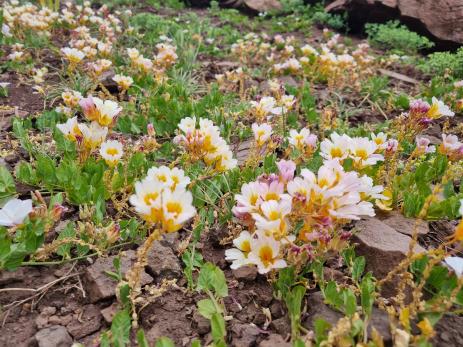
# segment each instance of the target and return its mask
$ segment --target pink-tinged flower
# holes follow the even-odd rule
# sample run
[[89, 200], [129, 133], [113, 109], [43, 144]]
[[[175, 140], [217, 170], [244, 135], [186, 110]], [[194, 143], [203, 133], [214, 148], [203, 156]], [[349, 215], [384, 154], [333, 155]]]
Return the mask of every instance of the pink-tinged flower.
[[393, 153], [397, 151], [399, 143], [398, 142], [396, 139], [390, 139], [387, 141], [387, 145], [386, 150], [388, 153]]
[[279, 170], [280, 177], [283, 182], [286, 183], [290, 181], [294, 178], [294, 173], [296, 169], [296, 165], [293, 161], [289, 160], [288, 161], [284, 160], [280, 160], [277, 164], [277, 166]]
[[436, 149], [435, 146], [429, 146], [430, 144], [430, 140], [424, 137], [423, 137], [418, 138], [417, 136], [416, 141], [416, 146], [417, 150], [421, 153], [434, 153]]
[[63, 213], [68, 210], [62, 205], [60, 204], [55, 204], [52, 209], [51, 212], [51, 216], [53, 220], [54, 221], [56, 222], [60, 220]]
[[83, 112], [87, 119], [91, 121], [97, 120], [98, 118], [99, 113], [93, 100], [92, 96], [88, 96], [87, 98], [83, 98], [79, 101], [79, 105], [81, 106]]
[[460, 149], [463, 145], [458, 139], [459, 138], [455, 135], [448, 134], [442, 134], [442, 140], [443, 138], [442, 146], [445, 151], [455, 151]]
[[424, 101], [420, 99], [417, 99], [410, 102], [409, 109], [411, 113], [427, 113], [431, 107], [428, 102]]
[[151, 123], [150, 122], [147, 126], [147, 132], [149, 136], [154, 137], [156, 134], [154, 127], [155, 126]]

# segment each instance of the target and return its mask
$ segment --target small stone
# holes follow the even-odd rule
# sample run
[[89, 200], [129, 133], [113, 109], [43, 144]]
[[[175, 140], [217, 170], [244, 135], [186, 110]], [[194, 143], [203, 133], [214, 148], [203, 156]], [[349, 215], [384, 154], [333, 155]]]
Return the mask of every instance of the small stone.
[[48, 326], [48, 316], [46, 316], [41, 314], [37, 316], [35, 320], [35, 323], [38, 329], [40, 329], [44, 328]]
[[67, 329], [72, 336], [76, 339], [80, 339], [95, 332], [99, 330], [101, 326], [101, 316], [100, 311], [97, 306], [91, 304], [84, 307], [82, 314], [78, 314], [67, 326]]
[[270, 311], [273, 318], [279, 318], [283, 316], [284, 314], [284, 309], [282, 303], [279, 301], [274, 301], [270, 306]]
[[51, 316], [55, 314], [57, 310], [56, 307], [48, 306], [44, 307], [42, 307], [40, 311], [41, 311], [41, 315], [42, 314], [45, 316]]
[[[107, 299], [112, 297], [115, 295], [116, 281], [107, 275], [105, 271], [114, 271], [113, 261], [116, 256], [106, 258], [100, 257], [94, 262], [94, 264], [86, 268], [85, 273], [83, 277], [86, 289], [89, 295], [91, 302], [96, 302], [103, 299]], [[123, 253], [121, 257], [121, 270], [124, 275], [130, 269], [137, 259], [136, 253], [131, 250]], [[143, 271], [141, 277], [141, 284], [142, 286], [152, 282], [153, 278]]]
[[444, 332], [440, 334], [441, 339], [446, 342], [449, 342], [450, 340], [450, 335], [446, 332]]
[[72, 338], [64, 327], [59, 325], [55, 325], [48, 328], [40, 330], [35, 334], [35, 338], [39, 347], [68, 347], [72, 345]]
[[172, 249], [173, 248], [167, 246], [160, 241], [155, 241], [153, 245], [149, 251], [147, 259], [148, 260], [147, 267], [149, 272], [157, 277], [171, 279], [180, 277], [182, 274], [182, 268], [179, 259], [175, 254]]
[[248, 347], [255, 346], [256, 341], [260, 333], [259, 329], [255, 325], [249, 324], [233, 324], [232, 330], [235, 336], [233, 337], [231, 345], [237, 347]]
[[117, 301], [109, 306], [101, 310], [101, 313], [105, 321], [109, 324], [111, 323], [114, 316], [117, 312], [118, 310], [118, 306]]
[[260, 347], [292, 347], [291, 343], [285, 341], [283, 337], [277, 334], [271, 334], [257, 346]]
[[193, 314], [193, 321], [196, 323], [197, 329], [198, 334], [203, 335], [209, 333], [211, 327], [210, 326], [210, 321], [204, 317], [197, 311], [196, 310]]
[[284, 336], [288, 336], [291, 332], [291, 324], [289, 319], [287, 316], [283, 316], [283, 317], [273, 320], [271, 324], [276, 331], [281, 335]]
[[254, 266], [243, 266], [237, 269], [233, 270], [232, 270], [234, 277], [238, 280], [249, 281], [253, 281], [256, 279], [257, 273], [257, 268]]

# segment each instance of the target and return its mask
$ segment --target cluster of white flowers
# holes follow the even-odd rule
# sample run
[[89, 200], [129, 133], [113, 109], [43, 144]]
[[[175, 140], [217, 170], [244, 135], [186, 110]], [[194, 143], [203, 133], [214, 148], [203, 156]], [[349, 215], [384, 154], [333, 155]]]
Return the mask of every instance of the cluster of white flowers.
[[135, 182], [135, 193], [130, 198], [130, 203], [134, 206], [135, 210], [144, 220], [161, 228], [166, 232], [174, 232], [179, 230], [183, 224], [196, 215], [196, 210], [192, 204], [193, 200], [192, 194], [185, 189], [190, 182], [190, 178], [186, 176], [183, 170], [176, 168], [171, 169], [165, 166], [153, 167], [148, 171], [146, 178], [139, 182]]
[[379, 161], [384, 161], [384, 156], [380, 153], [389, 147], [390, 143], [388, 142], [385, 134], [381, 133], [377, 135], [373, 134], [373, 140], [363, 137], [351, 137], [345, 134], [340, 135], [335, 132], [331, 134], [330, 139], [326, 139], [321, 142], [320, 148], [321, 152], [320, 153], [323, 158], [328, 160], [332, 159], [336, 159], [341, 161], [347, 158], [351, 158], [358, 169], [368, 166], [374, 165]]
[[202, 160], [208, 165], [213, 167], [216, 171], [221, 172], [235, 168], [237, 165], [237, 160], [233, 158], [233, 154], [225, 140], [221, 137], [219, 128], [213, 124], [209, 119], [199, 118], [199, 128], [197, 128], [197, 122], [196, 117], [187, 117], [182, 119], [179, 125], [179, 130], [182, 132], [174, 138], [174, 142], [184, 147], [188, 153], [194, 158]]
[[256, 117], [258, 119], [264, 119], [271, 120], [272, 117], [276, 115], [280, 115], [287, 112], [291, 110], [297, 99], [292, 95], [283, 95], [277, 101], [274, 97], [268, 96], [260, 97], [259, 101], [250, 101], [251, 107], [252, 105], [251, 111]]
[[[237, 203], [233, 210], [234, 215], [250, 231], [243, 231], [233, 242], [236, 248], [226, 251], [226, 259], [233, 262], [231, 267], [235, 269], [241, 266], [252, 264], [257, 265], [259, 273], [263, 273], [286, 266], [283, 250], [297, 239], [301, 242], [312, 242], [318, 240], [328, 242], [335, 227], [351, 220], [357, 220], [364, 216], [374, 216], [373, 204], [369, 201], [374, 199], [387, 200], [387, 197], [382, 194], [383, 186], [373, 186], [373, 180], [367, 176], [361, 176], [355, 171], [346, 172], [337, 160], [327, 160], [316, 174], [307, 169], [302, 169], [300, 177], [294, 177], [296, 166], [294, 162], [282, 160], [277, 164], [280, 173], [262, 176], [257, 181], [244, 184], [241, 189], [241, 193], [234, 196]], [[304, 221], [296, 236], [291, 234], [290, 220]]]

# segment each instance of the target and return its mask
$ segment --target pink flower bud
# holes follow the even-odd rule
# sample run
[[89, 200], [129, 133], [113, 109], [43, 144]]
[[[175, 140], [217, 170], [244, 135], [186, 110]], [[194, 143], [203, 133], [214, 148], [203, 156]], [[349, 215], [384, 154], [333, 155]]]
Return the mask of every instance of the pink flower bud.
[[147, 126], [147, 132], [149, 136], [154, 137], [155, 137], [156, 133], [154, 127], [152, 123], [149, 123]]
[[280, 177], [283, 182], [286, 183], [294, 179], [294, 173], [296, 169], [296, 165], [293, 161], [289, 160], [280, 160], [277, 164], [277, 166], [279, 170]]

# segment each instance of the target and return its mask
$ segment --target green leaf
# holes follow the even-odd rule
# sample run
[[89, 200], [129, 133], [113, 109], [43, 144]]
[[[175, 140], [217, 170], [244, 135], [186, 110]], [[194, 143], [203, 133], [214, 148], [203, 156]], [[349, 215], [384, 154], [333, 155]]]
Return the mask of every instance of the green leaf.
[[362, 281], [361, 286], [361, 304], [364, 311], [367, 316], [370, 316], [372, 311], [372, 307], [374, 302], [374, 292], [375, 286], [370, 276], [365, 276]]
[[124, 310], [117, 312], [114, 317], [111, 325], [112, 341], [114, 347], [125, 347], [128, 343], [130, 339], [131, 317], [128, 310], [124, 308]]
[[[199, 313], [204, 317], [210, 320], [211, 319], [213, 314], [218, 312], [217, 310], [214, 304], [214, 302], [210, 299], [202, 299], [204, 300], [200, 300], [197, 304]], [[219, 313], [223, 313], [221, 312], [219, 312]]]
[[195, 339], [194, 339], [191, 344], [191, 347], [201, 347], [201, 344], [199, 340]]
[[342, 306], [343, 304], [343, 300], [342, 296], [340, 292], [338, 292], [337, 286], [335, 281], [330, 281], [326, 286], [323, 292], [326, 301], [335, 308], [339, 310]]
[[162, 337], [156, 341], [155, 346], [156, 347], [175, 347], [175, 345], [173, 341], [170, 338], [166, 337]]
[[365, 257], [361, 256], [360, 257], [356, 257], [353, 263], [352, 270], [352, 279], [356, 282], [359, 280], [363, 273], [365, 268], [366, 260], [365, 262]]
[[221, 269], [211, 263], [207, 263], [202, 266], [198, 279], [198, 290], [209, 290], [213, 291], [216, 295], [220, 297], [224, 297], [228, 296], [228, 289], [226, 281], [225, 276]]
[[148, 340], [147, 340], [145, 335], [144, 330], [140, 329], [137, 333], [137, 339], [138, 347], [150, 347], [149, 344]]
[[220, 313], [214, 313], [211, 318], [211, 332], [214, 342], [216, 342], [223, 341], [226, 335], [225, 321], [223, 317]]
[[13, 177], [6, 167], [4, 166], [0, 166], [0, 203], [7, 198], [15, 194], [16, 193], [16, 189]]
[[357, 309], [357, 300], [354, 293], [349, 289], [343, 291], [345, 313], [349, 316], [353, 316]]
[[100, 337], [100, 347], [111, 347], [111, 345], [109, 337], [107, 332], [103, 332], [101, 336]]

